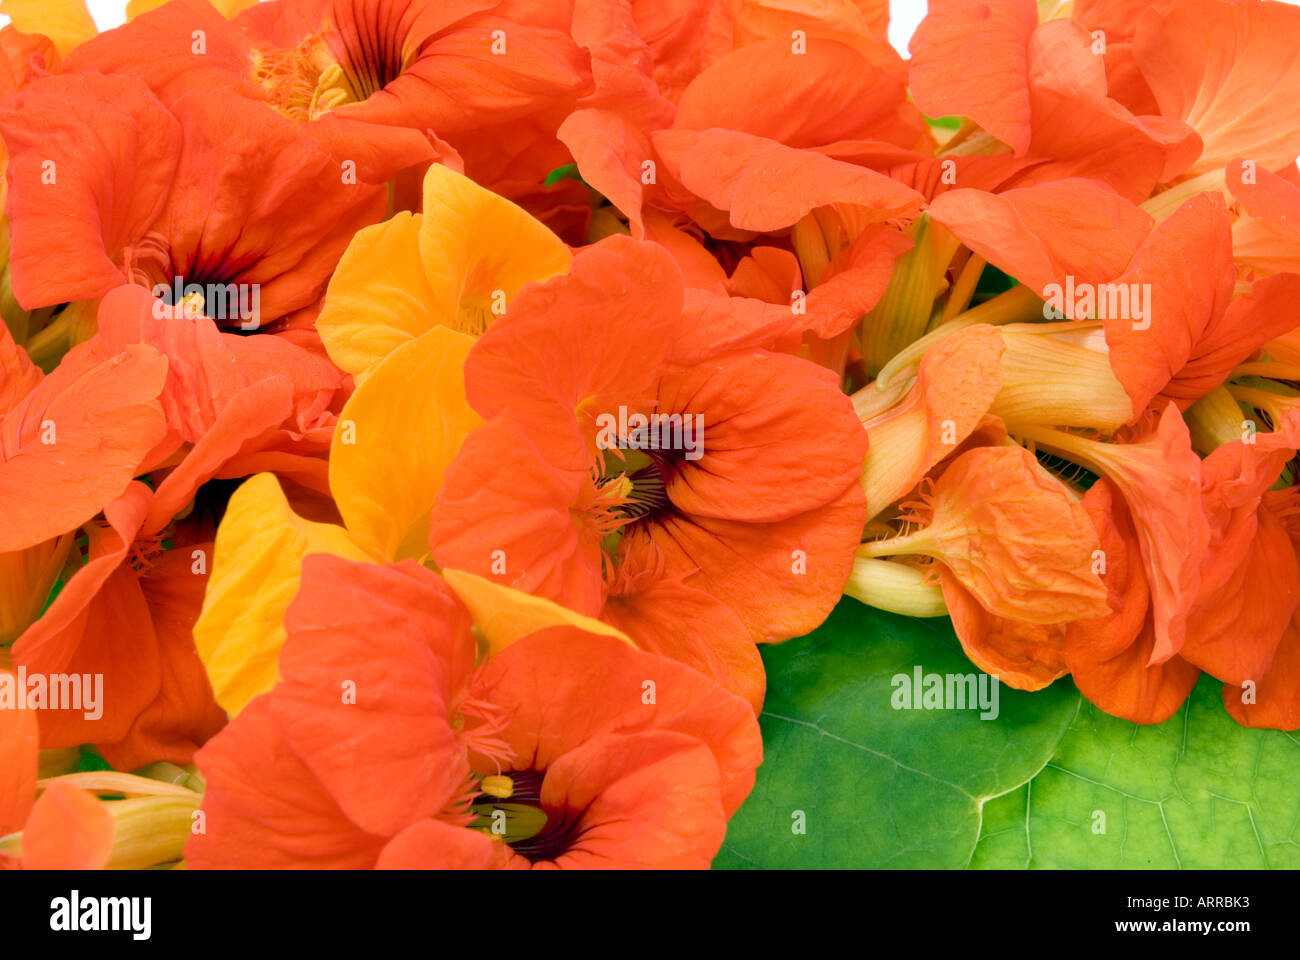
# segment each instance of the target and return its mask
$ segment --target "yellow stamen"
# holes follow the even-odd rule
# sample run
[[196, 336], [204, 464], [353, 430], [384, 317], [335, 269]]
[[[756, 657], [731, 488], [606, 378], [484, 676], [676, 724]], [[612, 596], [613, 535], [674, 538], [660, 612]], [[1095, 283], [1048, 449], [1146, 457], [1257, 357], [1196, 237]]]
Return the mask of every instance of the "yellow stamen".
[[514, 783], [511, 777], [503, 775], [485, 776], [479, 784], [480, 791], [484, 794], [501, 799], [509, 799], [514, 793]]

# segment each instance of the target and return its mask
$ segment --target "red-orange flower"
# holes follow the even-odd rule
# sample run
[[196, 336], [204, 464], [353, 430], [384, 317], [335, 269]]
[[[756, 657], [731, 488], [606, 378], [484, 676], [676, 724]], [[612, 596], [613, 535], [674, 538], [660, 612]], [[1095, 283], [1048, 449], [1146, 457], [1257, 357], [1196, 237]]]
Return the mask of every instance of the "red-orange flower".
[[[797, 636], [814, 628], [827, 615], [847, 577], [863, 519], [858, 475], [865, 438], [833, 375], [799, 358], [758, 349], [714, 349], [692, 339], [690, 365], [670, 360], [684, 327], [681, 275], [668, 255], [653, 245], [614, 237], [578, 254], [571, 274], [520, 292], [505, 323], [492, 326], [468, 356], [465, 383], [470, 403], [490, 421], [467, 440], [434, 507], [430, 545], [439, 564], [472, 571], [559, 601], [589, 615], [598, 615], [611, 592], [651, 572], [716, 596], [745, 627], [708, 641], [721, 647]], [[736, 690], [761, 701], [761, 667], [753, 657], [751, 675]], [[651, 441], [651, 423], [677, 430], [673, 442]], [[736, 622], [720, 611], [715, 623]]]
[[316, 555], [305, 560], [303, 586], [288, 615], [280, 686], [252, 702], [196, 759], [207, 780], [207, 830], [187, 843], [187, 862], [196, 867], [268, 867], [527, 868], [532, 866], [705, 867], [720, 846], [727, 818], [749, 791], [760, 749], [757, 725], [747, 704], [681, 664], [575, 628], [550, 628], [517, 641], [476, 670], [468, 616], [443, 581], [412, 561], [376, 566]]

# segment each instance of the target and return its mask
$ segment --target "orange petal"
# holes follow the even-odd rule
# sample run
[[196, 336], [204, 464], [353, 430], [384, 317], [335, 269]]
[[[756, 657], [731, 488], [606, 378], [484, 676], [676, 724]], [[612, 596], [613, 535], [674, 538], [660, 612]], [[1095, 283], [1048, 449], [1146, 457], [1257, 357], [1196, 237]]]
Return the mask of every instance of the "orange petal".
[[1021, 155], [1027, 150], [1031, 134], [1026, 48], [1039, 19], [1034, 0], [990, 0], [981, 4], [956, 0], [931, 1], [928, 14], [910, 39], [910, 85], [917, 104], [930, 116], [960, 115], [969, 118]]
[[[631, 734], [609, 733], [589, 739], [551, 764], [543, 781], [540, 801], [543, 809], [577, 816], [582, 840], [554, 859], [556, 869], [707, 869], [721, 845], [726, 829], [726, 814], [721, 803], [719, 764], [706, 743], [683, 733], [652, 729]], [[512, 867], [524, 859], [517, 851], [524, 845], [512, 845]]]
[[1032, 691], [1044, 688], [1068, 671], [1062, 653], [1065, 637], [1065, 623], [1037, 624], [992, 614], [946, 567], [940, 567], [940, 576], [944, 600], [955, 631], [967, 655], [975, 665], [1011, 688]]
[[[722, 805], [728, 815], [736, 810], [752, 787], [755, 768], [761, 756], [761, 740], [751, 706], [687, 666], [670, 659], [634, 649], [613, 638], [596, 636], [569, 628], [552, 628], [519, 641], [491, 660], [473, 684], [474, 696], [487, 699], [512, 719], [502, 734], [514, 750], [517, 770], [523, 762], [535, 770], [546, 770], [565, 755], [605, 733], [637, 733], [643, 731], [668, 731], [687, 735], [708, 746], [721, 773]], [[596, 683], [606, 694], [595, 698], [588, 694]], [[646, 691], [654, 689], [653, 702], [647, 703]]]
[[55, 780], [44, 792], [33, 806], [23, 833], [23, 865], [25, 869], [56, 870], [102, 869], [107, 865], [112, 847], [114, 828], [112, 817], [106, 807], [91, 794]]
[[1084, 508], [1072, 499], [1063, 484], [1045, 471], [1027, 450], [1012, 446], [976, 448], [960, 455], [944, 469], [916, 511], [930, 514], [928, 524], [910, 534], [873, 544], [872, 555], [924, 555], [941, 562], [987, 611], [1001, 617], [1039, 624], [1055, 624], [1104, 612], [1106, 591], [1091, 567], [1099, 543]]
[[1270, 672], [1252, 689], [1253, 702], [1244, 702], [1245, 690], [1226, 683], [1222, 691], [1225, 708], [1241, 724], [1246, 727], [1292, 731], [1300, 729], [1300, 630], [1293, 621], [1287, 628], [1277, 649]]
[[120, 266], [123, 248], [139, 241], [161, 213], [180, 158], [181, 127], [141, 80], [134, 77], [73, 74], [40, 78], [22, 88], [0, 112], [0, 131], [9, 150], [7, 213], [14, 236], [10, 259], [15, 297], [28, 309], [102, 296], [126, 279]]
[[1176, 4], [1153, 8], [1140, 22], [1134, 38], [1136, 60], [1158, 103], [1161, 114], [1185, 121], [1199, 132], [1205, 147], [1197, 163], [1186, 172], [1189, 176], [1223, 167], [1231, 158], [1245, 156], [1272, 170], [1293, 162], [1300, 151], [1300, 62], [1295, 57], [1292, 39], [1300, 30], [1300, 11], [1281, 3], [1236, 3], [1229, 0], [1182, 0]]
[[[0, 709], [0, 769], [5, 773], [0, 778], [0, 837], [22, 830], [35, 799], [38, 768], [38, 730], [36, 714], [28, 709]], [[17, 676], [11, 672], [4, 671], [0, 673], [0, 682], [12, 684], [17, 691]], [[19, 691], [19, 696], [25, 696], [25, 691]]]
[[867, 445], [865, 435], [835, 375], [800, 358], [760, 351], [735, 353], [664, 378], [659, 384], [655, 413], [681, 416], [683, 424], [692, 424], [696, 447], [678, 460], [666, 486], [667, 495], [677, 509], [691, 516], [761, 522], [780, 521], [831, 502], [858, 479]]
[[730, 224], [737, 229], [767, 232], [791, 227], [815, 208], [839, 202], [861, 206], [867, 223], [910, 217], [920, 209], [923, 197], [910, 188], [876, 171], [835, 160], [816, 151], [789, 147], [772, 140], [736, 131], [717, 129], [702, 131], [675, 129], [654, 133], [651, 139], [670, 173], [684, 184], [687, 189], [719, 210], [727, 211]]
[[1040, 295], [1053, 283], [1064, 283], [1069, 276], [1077, 282], [1104, 283], [1122, 274], [1153, 224], [1147, 214], [1103, 184], [1091, 180], [1067, 179], [1006, 191], [996, 195], [962, 187], [939, 195], [931, 202], [930, 213], [975, 252]]
[[1195, 685], [1201, 671], [1178, 655], [1154, 666], [1151, 661], [1155, 638], [1149, 603], [1150, 592], [1132, 519], [1116, 485], [1102, 477], [1090, 488], [1083, 501], [1097, 531], [1104, 553], [1104, 567], [1100, 576], [1108, 591], [1110, 612], [1100, 618], [1077, 620], [1067, 625], [1063, 656], [1077, 686], [1088, 700], [1109, 714], [1138, 723], [1161, 723], [1175, 713]]
[[869, 443], [863, 467], [862, 485], [866, 494], [868, 517], [874, 517], [913, 488], [937, 464], [957, 451], [957, 446], [980, 425], [1001, 389], [1001, 369], [1005, 343], [999, 330], [987, 325], [976, 325], [943, 340], [927, 350], [921, 362], [917, 379], [901, 403], [864, 424]]
[[268, 696], [253, 700], [236, 719], [196, 754], [195, 762], [207, 781], [202, 809], [205, 814], [205, 832], [191, 834], [185, 846], [185, 858], [190, 867], [202, 869], [276, 868], [281, 869], [366, 869], [373, 867], [386, 838], [368, 834], [350, 821], [278, 731], [271, 717]]
[[475, 656], [468, 615], [442, 579], [412, 561], [383, 566], [353, 562], [325, 554], [304, 559], [302, 585], [285, 618], [288, 637], [279, 657], [282, 680], [270, 697], [270, 712], [280, 732], [349, 819], [367, 832], [391, 837], [412, 821], [437, 814], [459, 795], [469, 772], [451, 725], [451, 711], [468, 680]]
[[425, 819], [412, 824], [404, 829], [385, 845], [375, 865], [375, 869], [418, 870], [490, 869], [502, 867], [504, 858], [503, 844], [495, 843], [484, 833], [433, 819]]
[[168, 361], [149, 346], [133, 346], [107, 361], [93, 362], [89, 350], [68, 355], [56, 370], [14, 406], [0, 424], [0, 500], [7, 521], [0, 530], [0, 552], [20, 550], [69, 531], [93, 517], [103, 506], [124, 491], [150, 451], [163, 439], [167, 425], [157, 399], [165, 382]]
[[[1135, 255], [1132, 265], [1115, 283], [1136, 292], [1149, 291], [1143, 319], [1130, 309], [1125, 316], [1103, 317], [1111, 367], [1132, 400], [1135, 421], [1159, 394], [1177, 400], [1184, 406], [1210, 390], [1225, 378], [1235, 362], [1222, 368], [1220, 378], [1212, 383], [1196, 375], [1207, 366], [1200, 356], [1214, 345], [1209, 342], [1233, 295], [1235, 279], [1232, 257], [1232, 243], [1225, 206], [1217, 195], [1201, 194], [1182, 205], [1173, 215], [1156, 226]], [[1263, 343], [1267, 336], [1252, 344], [1242, 343], [1241, 360]]]

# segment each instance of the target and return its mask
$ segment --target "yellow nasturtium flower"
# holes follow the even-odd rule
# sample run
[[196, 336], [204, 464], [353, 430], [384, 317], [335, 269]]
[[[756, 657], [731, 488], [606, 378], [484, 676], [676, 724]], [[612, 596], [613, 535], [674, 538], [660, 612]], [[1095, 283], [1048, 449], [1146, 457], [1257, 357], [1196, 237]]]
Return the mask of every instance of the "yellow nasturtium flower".
[[568, 272], [573, 257], [568, 248], [553, 232], [519, 207], [444, 166], [433, 165], [423, 181], [423, 213], [401, 213], [387, 221], [359, 231], [342, 258], [330, 282], [316, 327], [332, 359], [340, 368], [360, 378], [397, 347], [440, 325], [476, 337], [505, 309], [522, 286]]
[[[278, 656], [285, 639], [283, 616], [298, 590], [303, 557], [320, 552], [373, 563], [428, 559], [429, 516], [446, 472], [468, 434], [483, 423], [465, 397], [463, 367], [468, 352], [492, 316], [491, 299], [499, 292], [508, 300], [522, 285], [567, 271], [571, 257], [562, 241], [521, 209], [446, 168], [435, 165], [425, 178], [424, 215], [402, 215], [357, 234], [331, 282], [317, 326], [334, 362], [357, 376], [358, 386], [342, 410], [330, 450], [329, 486], [343, 524], [319, 523], [297, 516], [273, 474], [258, 474], [235, 491], [217, 534], [211, 577], [194, 637], [219, 704], [233, 715], [278, 681]], [[443, 575], [466, 604], [493, 654], [523, 636], [549, 626], [571, 625], [631, 642], [619, 631], [549, 602], [464, 572], [447, 570]]]

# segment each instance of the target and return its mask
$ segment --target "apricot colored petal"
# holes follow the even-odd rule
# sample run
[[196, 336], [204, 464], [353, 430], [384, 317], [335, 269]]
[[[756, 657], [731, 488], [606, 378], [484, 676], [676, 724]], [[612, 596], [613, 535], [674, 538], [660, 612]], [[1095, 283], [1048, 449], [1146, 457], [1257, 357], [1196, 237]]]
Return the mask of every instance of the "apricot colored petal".
[[150, 347], [136, 345], [107, 360], [96, 363], [90, 352], [68, 356], [63, 363], [11, 409], [0, 424], [0, 495], [5, 521], [0, 530], [0, 553], [22, 549], [68, 532], [96, 515], [108, 502], [122, 493], [166, 432], [165, 418], [157, 399], [163, 388], [167, 370], [167, 360]]
[[[568, 34], [568, 24], [562, 30], [513, 18], [507, 8], [496, 5], [498, 9], [468, 19], [421, 44], [417, 61], [363, 103], [346, 105], [337, 109], [339, 116], [375, 124], [431, 129], [444, 137], [526, 117], [546, 108], [570, 103], [591, 84], [583, 53]], [[494, 31], [502, 31], [506, 41], [505, 51], [494, 53]], [[488, 2], [458, 5], [486, 7]]]
[[[72, 746], [82, 743], [112, 743], [124, 738], [134, 721], [157, 697], [162, 679], [158, 643], [151, 617], [135, 571], [125, 563], [117, 566], [98, 589], [72, 626], [56, 641], [41, 648], [33, 644], [15, 657], [32, 674], [63, 673], [102, 678], [103, 691], [93, 709], [83, 692], [82, 709], [46, 709], [40, 715], [42, 745], [51, 749]], [[56, 642], [75, 642], [75, 648], [60, 669], [55, 669]]]
[[815, 151], [793, 148], [763, 137], [725, 129], [694, 130], [676, 129], [653, 133], [652, 142], [668, 168], [692, 193], [728, 214], [730, 224], [737, 229], [767, 232], [788, 228], [817, 207], [838, 203], [860, 205], [865, 222], [878, 222], [911, 216], [919, 210], [924, 198], [914, 190], [876, 171], [837, 161]]
[[114, 832], [113, 820], [106, 807], [91, 794], [56, 780], [42, 794], [33, 806], [23, 833], [23, 868], [37, 870], [71, 870], [102, 869], [107, 865], [111, 851]]
[[979, 668], [1013, 689], [1032, 691], [1044, 688], [1068, 671], [1062, 652], [1066, 634], [1065, 623], [1041, 624], [1005, 617], [992, 612], [946, 567], [940, 567], [940, 578], [944, 599], [956, 634], [970, 660]]
[[16, 662], [21, 663], [29, 659], [43, 664], [42, 672], [63, 673], [87, 628], [88, 608], [109, 577], [120, 567], [144, 520], [152, 493], [144, 483], [131, 482], [121, 496], [103, 507], [108, 529], [95, 525], [87, 528], [89, 542], [87, 563], [71, 577], [43, 615], [16, 641], [12, 649]]
[[721, 295], [727, 293], [727, 276], [721, 265], [702, 243], [684, 229], [677, 227], [671, 217], [656, 210], [651, 209], [644, 212], [645, 238], [663, 247], [670, 253], [680, 269], [688, 291], [694, 289]]
[[217, 535], [208, 588], [200, 616], [194, 627], [195, 645], [204, 664], [217, 702], [233, 716], [257, 695], [270, 689], [279, 678], [278, 657], [285, 638], [283, 616], [299, 587], [302, 560], [309, 553], [329, 553], [359, 562], [367, 558], [341, 527], [306, 520], [294, 514], [274, 475], [261, 473], [244, 483], [232, 496]]
[[754, 0], [731, 9], [733, 42], [736, 48], [751, 45], [762, 39], [778, 37], [790, 41], [794, 30], [802, 30], [807, 37], [835, 41], [850, 46], [874, 65], [905, 82], [908, 66], [888, 42], [889, 8], [887, 0]]
[[1280, 641], [1300, 600], [1300, 565], [1282, 520], [1268, 509], [1259, 508], [1256, 523], [1239, 525], [1244, 531], [1232, 530], [1214, 550], [1202, 577], [1214, 580], [1202, 587], [1200, 599], [1188, 621], [1188, 638], [1179, 655], [1229, 686], [1237, 686], [1249, 680], [1259, 683], [1269, 672]]
[[1109, 97], [1104, 60], [1093, 51], [1095, 40], [1081, 24], [1068, 18], [1049, 21], [1036, 30], [1028, 46], [1028, 73], [1033, 121], [1030, 154], [1053, 160], [1031, 170], [1017, 180], [1018, 186], [1071, 176], [1090, 178], [1108, 183], [1131, 202], [1142, 203], [1157, 184], [1173, 180], [1196, 160], [1202, 145], [1194, 129], [1173, 118], [1136, 116], [1123, 105]]
[[428, 552], [430, 512], [444, 482], [444, 477], [466, 438], [483, 422], [465, 400], [463, 364], [473, 342], [469, 336], [440, 326], [397, 348], [383, 360], [357, 388], [344, 407], [330, 448], [330, 487], [345, 525], [355, 544], [377, 562], [423, 556]]
[[[334, 269], [356, 231], [383, 218], [387, 202], [385, 186], [359, 182], [297, 123], [262, 105], [209, 88], [187, 92], [172, 108], [181, 122], [185, 145], [166, 208], [157, 229], [166, 239], [173, 274], [189, 280], [219, 272], [226, 285], [237, 284], [248, 294], [247, 310], [226, 308], [226, 325], [233, 326], [256, 322], [264, 328], [284, 316], [315, 304], [324, 292]], [[213, 196], [221, 197], [223, 202], [214, 206]]]
[[584, 180], [605, 197], [628, 218], [632, 236], [639, 239], [645, 236], [643, 215], [645, 163], [653, 161], [653, 154], [647, 132], [631, 119], [614, 110], [594, 108], [576, 110], [566, 118], [556, 134], [571, 152]]
[[1269, 341], [1283, 336], [1295, 329], [1294, 305], [1300, 297], [1300, 275], [1285, 273], [1260, 279], [1246, 292], [1234, 298], [1225, 311], [1210, 324], [1189, 361], [1166, 392], [1178, 399], [1199, 398], [1227, 380], [1233, 368], [1247, 360]]
[[[542, 809], [580, 812], [581, 841], [553, 861], [555, 869], [707, 869], [721, 845], [726, 829], [726, 815], [722, 807], [718, 762], [706, 744], [687, 734], [661, 730], [646, 730], [631, 734], [607, 733], [588, 740], [550, 764], [541, 788]], [[535, 866], [552, 866], [549, 861]]]
[[681, 337], [673, 344], [671, 361], [682, 366], [694, 366], [733, 352], [749, 350], [769, 350], [794, 353], [800, 344], [807, 317], [795, 314], [787, 305], [763, 301], [752, 297], [710, 293], [697, 289], [687, 290], [683, 308], [683, 329]]
[[[266, 93], [253, 77], [252, 39], [229, 22], [222, 8], [244, 0], [169, 0], [129, 17], [127, 23], [77, 47], [63, 67], [68, 72], [135, 76], [147, 83], [156, 96], [170, 108], [182, 94], [195, 89], [218, 90], [248, 99], [263, 99]], [[204, 54], [195, 55], [196, 31], [202, 31]]]
[[260, 697], [197, 753], [194, 760], [207, 782], [202, 808], [205, 815], [205, 832], [190, 835], [185, 848], [185, 858], [190, 867], [201, 869], [366, 869], [373, 867], [386, 838], [368, 834], [350, 821], [276, 728], [267, 697]]
[[1300, 30], [1300, 11], [1281, 3], [1236, 3], [1229, 0], [1188, 0], [1151, 9], [1142, 19], [1134, 36], [1134, 54], [1164, 116], [1180, 119], [1194, 127], [1204, 141], [1204, 150], [1189, 175], [1222, 168], [1233, 157], [1248, 156], [1270, 170], [1293, 162], [1300, 151], [1300, 65], [1290, 39]]
[[48, 37], [54, 44], [60, 56], [65, 57], [80, 44], [98, 35], [98, 30], [87, 8], [85, 0], [5, 0], [0, 5], [0, 14], [6, 15], [15, 29], [25, 34], [38, 34]]
[[1225, 186], [1243, 210], [1233, 225], [1233, 247], [1236, 260], [1251, 269], [1258, 276], [1269, 276], [1283, 272], [1300, 272], [1300, 187], [1251, 161], [1249, 168], [1242, 159], [1233, 159], [1225, 171]]
[[[583, 519], [582, 498], [594, 496], [593, 482], [586, 473], [556, 468], [509, 416], [503, 414], [470, 435], [447, 471], [446, 484], [433, 506], [427, 537], [433, 558], [440, 567], [455, 567], [557, 602], [591, 617], [600, 612], [602, 575], [601, 526]], [[578, 444], [576, 430], [569, 424], [570, 438], [560, 437], [562, 445]], [[509, 467], [501, 467], [501, 452], [510, 451]], [[556, 432], [565, 429], [561, 420]]]
[[1028, 149], [1031, 132], [1031, 116], [1027, 76], [1027, 46], [1038, 21], [1038, 10], [1033, 0], [932, 0], [927, 17], [921, 22], [909, 42], [911, 90], [918, 106], [930, 116], [960, 115], [969, 118], [1021, 155]]
[[1106, 462], [1094, 464], [1118, 486], [1132, 514], [1145, 573], [1150, 587], [1155, 638], [1150, 664], [1162, 663], [1180, 651], [1186, 639], [1187, 619], [1200, 587], [1200, 572], [1209, 542], [1210, 530], [1201, 501], [1202, 462], [1191, 448], [1189, 431], [1176, 405], [1170, 403], [1162, 413], [1153, 431], [1135, 443], [1110, 445], [1103, 451]]
[[[690, 736], [710, 747], [721, 774], [722, 806], [728, 816], [736, 810], [752, 788], [755, 769], [761, 757], [761, 738], [751, 706], [684, 664], [619, 643], [615, 639], [561, 626], [521, 640], [490, 660], [473, 685], [474, 695], [504, 710], [511, 719], [502, 735], [515, 751], [515, 768], [545, 770], [573, 750], [603, 734], [632, 734], [647, 731], [669, 731]], [[647, 681], [654, 682], [655, 703], [643, 701]], [[589, 695], [596, 685], [605, 693], [598, 698]]]
[[283, 679], [269, 699], [271, 715], [283, 736], [351, 821], [369, 833], [392, 837], [412, 821], [435, 815], [456, 800], [470, 772], [451, 725], [451, 710], [468, 680], [475, 653], [468, 615], [441, 578], [412, 561], [378, 567], [318, 554], [304, 559], [301, 589], [284, 617], [288, 636], [279, 657]]
[[687, 449], [666, 484], [666, 494], [677, 510], [691, 516], [766, 522], [783, 520], [833, 501], [859, 478], [868, 439], [833, 373], [800, 358], [766, 352], [735, 353], [666, 377], [659, 384], [655, 414], [681, 415], [683, 444], [690, 428], [696, 449]]
[[36, 79], [8, 99], [0, 113], [0, 131], [9, 152], [7, 213], [12, 231], [11, 264], [14, 294], [26, 309], [100, 297], [126, 280], [120, 263], [124, 248], [139, 241], [162, 212], [180, 157], [181, 127], [139, 78], [70, 73]]
[[851, 327], [877, 304], [889, 285], [896, 259], [911, 248], [912, 243], [905, 234], [889, 225], [877, 224], [867, 228], [847, 247], [831, 261], [816, 287], [808, 295], [805, 306], [808, 320], [808, 331], [818, 337], [828, 339], [839, 335]]
[[1096, 181], [1069, 179], [991, 194], [968, 188], [953, 189], [934, 198], [930, 206], [930, 215], [945, 226], [974, 251], [1042, 296], [1050, 283], [1064, 283], [1070, 275], [1079, 283], [1105, 283], [1122, 274], [1153, 224], [1148, 215], [1107, 186]]
[[1238, 440], [1219, 446], [1204, 460], [1202, 468], [1202, 503], [1212, 533], [1201, 575], [1200, 595], [1188, 623], [1188, 637], [1181, 655], [1228, 685], [1260, 680], [1267, 672], [1278, 643], [1300, 600], [1300, 571], [1284, 520], [1293, 508], [1289, 491], [1267, 492], [1300, 447], [1300, 414], [1291, 413], [1272, 431], [1251, 436], [1249, 443]]
[[[97, 317], [100, 343], [109, 355], [140, 343], [152, 346], [168, 358], [168, 378], [161, 400], [170, 426], [186, 443], [197, 443], [225, 414], [225, 408], [245, 388], [272, 378], [288, 381], [296, 427], [323, 409], [342, 382], [339, 374], [325, 358], [278, 336], [247, 337], [219, 331], [216, 324], [206, 316], [194, 318], [173, 315], [167, 305], [136, 285], [125, 285], [110, 292], [101, 302]], [[250, 438], [259, 431], [245, 430]]]
[[554, 602], [461, 570], [446, 568], [442, 571], [443, 577], [470, 612], [473, 622], [486, 641], [489, 657], [495, 656], [519, 640], [536, 632], [555, 627], [571, 627], [584, 633], [612, 637], [632, 647], [637, 645], [619, 629]]

